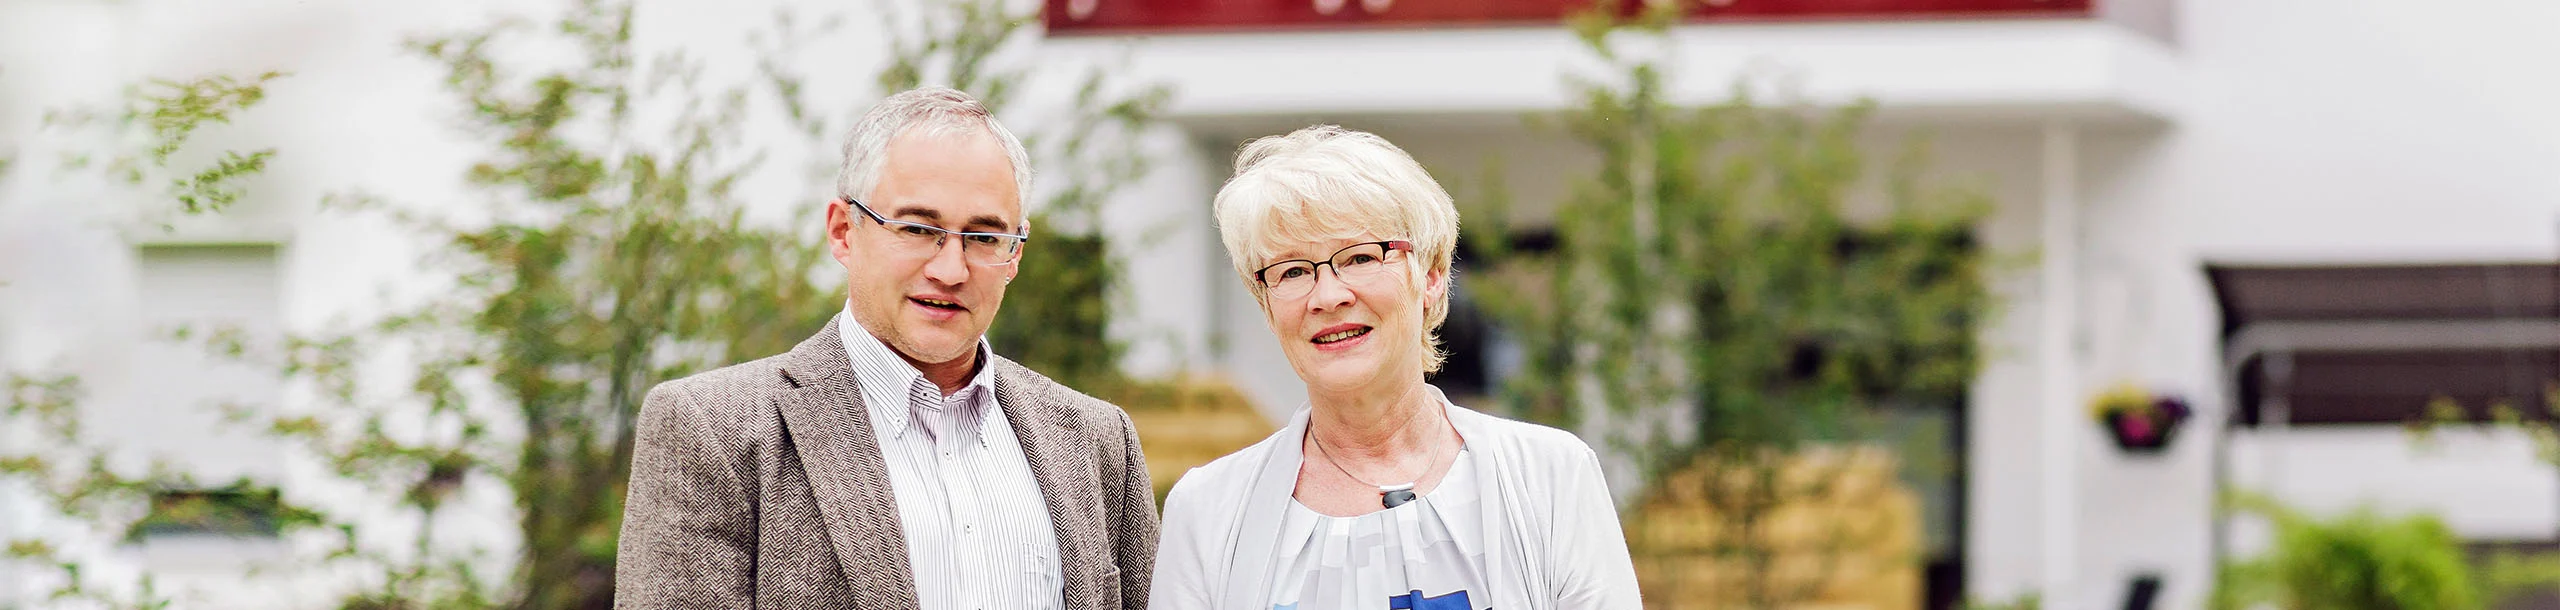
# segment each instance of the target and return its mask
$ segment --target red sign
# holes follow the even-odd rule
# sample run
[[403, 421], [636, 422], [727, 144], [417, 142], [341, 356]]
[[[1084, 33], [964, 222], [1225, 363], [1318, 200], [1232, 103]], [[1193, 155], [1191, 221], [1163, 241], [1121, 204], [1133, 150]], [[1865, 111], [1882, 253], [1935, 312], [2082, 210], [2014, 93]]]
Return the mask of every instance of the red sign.
[[[1225, 31], [1318, 30], [1373, 28], [1551, 24], [1594, 4], [1589, 0], [1045, 0], [1044, 21], [1052, 35], [1178, 33]], [[1921, 20], [2062, 17], [2092, 17], [2094, 0], [1690, 0], [1692, 21]]]

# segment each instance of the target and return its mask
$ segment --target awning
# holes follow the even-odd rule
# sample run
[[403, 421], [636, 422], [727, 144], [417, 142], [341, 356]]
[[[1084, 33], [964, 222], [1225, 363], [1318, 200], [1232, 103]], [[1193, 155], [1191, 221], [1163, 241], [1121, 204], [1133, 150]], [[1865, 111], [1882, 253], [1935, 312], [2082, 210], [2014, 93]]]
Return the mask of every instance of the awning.
[[2545, 392], [2560, 379], [2560, 264], [2520, 264], [2348, 266], [2209, 266], [2207, 270], [2222, 312], [2226, 370], [2231, 373], [2237, 400], [2233, 424], [2252, 426], [2276, 417], [2292, 425], [2404, 423], [2420, 418], [2429, 402], [2446, 397], [2481, 415], [2490, 404], [2505, 403], [2531, 416], [2545, 415]]

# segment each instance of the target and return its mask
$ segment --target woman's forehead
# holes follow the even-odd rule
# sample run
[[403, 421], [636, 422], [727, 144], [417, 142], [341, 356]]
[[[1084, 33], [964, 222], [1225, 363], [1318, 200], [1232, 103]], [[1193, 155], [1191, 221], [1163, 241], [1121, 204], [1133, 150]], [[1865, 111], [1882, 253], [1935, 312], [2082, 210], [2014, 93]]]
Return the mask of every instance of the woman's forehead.
[[1381, 240], [1372, 231], [1362, 231], [1326, 237], [1311, 238], [1280, 236], [1270, 241], [1266, 261], [1273, 262], [1297, 259], [1314, 260], [1330, 256], [1348, 246]]

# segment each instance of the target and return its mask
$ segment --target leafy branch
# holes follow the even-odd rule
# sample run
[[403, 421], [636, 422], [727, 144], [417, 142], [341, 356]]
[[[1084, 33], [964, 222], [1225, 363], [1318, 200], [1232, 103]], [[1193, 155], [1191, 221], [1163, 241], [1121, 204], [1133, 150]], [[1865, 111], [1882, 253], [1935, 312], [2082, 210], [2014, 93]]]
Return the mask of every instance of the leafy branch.
[[64, 150], [60, 163], [64, 171], [102, 170], [105, 176], [126, 186], [160, 183], [159, 195], [177, 203], [177, 212], [189, 215], [221, 212], [238, 201], [245, 192], [244, 180], [263, 171], [276, 149], [221, 150], [207, 166], [183, 169], [172, 160], [205, 127], [225, 124], [265, 99], [267, 84], [285, 75], [278, 72], [267, 72], [246, 78], [220, 74], [191, 80], [154, 80], [129, 88], [115, 110], [84, 109], [49, 112], [45, 123], [56, 127], [98, 129], [119, 145], [108, 150]]

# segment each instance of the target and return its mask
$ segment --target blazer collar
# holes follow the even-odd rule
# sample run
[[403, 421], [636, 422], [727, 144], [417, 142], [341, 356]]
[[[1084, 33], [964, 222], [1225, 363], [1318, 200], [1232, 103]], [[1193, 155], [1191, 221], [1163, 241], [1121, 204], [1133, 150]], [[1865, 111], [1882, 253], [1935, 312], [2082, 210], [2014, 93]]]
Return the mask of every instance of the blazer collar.
[[1103, 587], [1119, 587], [1119, 583], [1107, 573], [1116, 563], [1113, 550], [1103, 535], [1110, 528], [1105, 515], [1094, 434], [1084, 430], [1072, 407], [1059, 402], [1055, 383], [1010, 360], [990, 354], [989, 367], [994, 371], [996, 400], [1012, 427], [1039, 488], [1056, 535], [1064, 608], [1093, 608], [1102, 602], [1098, 596]]
[[867, 417], [862, 416], [861, 399], [837, 325], [844, 322], [841, 317], [782, 357], [781, 372], [793, 387], [778, 398], [777, 405], [806, 472], [842, 573], [852, 580], [854, 607], [879, 608], [915, 607], [916, 593], [902, 528], [885, 463]]
[[[886, 580], [855, 579], [855, 607], [914, 607], [916, 594], [894, 493], [838, 325], [846, 322], [842, 315], [782, 357], [779, 371], [793, 387], [779, 399], [780, 410], [808, 474], [839, 564], [846, 575], [871, 574]], [[992, 371], [996, 400], [1014, 429], [1057, 535], [1065, 607], [1094, 607], [1101, 586], [1119, 586], [1102, 578], [1115, 563], [1108, 540], [1096, 460], [1097, 448], [1070, 406], [1058, 402], [1053, 382], [1012, 361], [988, 352], [988, 369]]]

